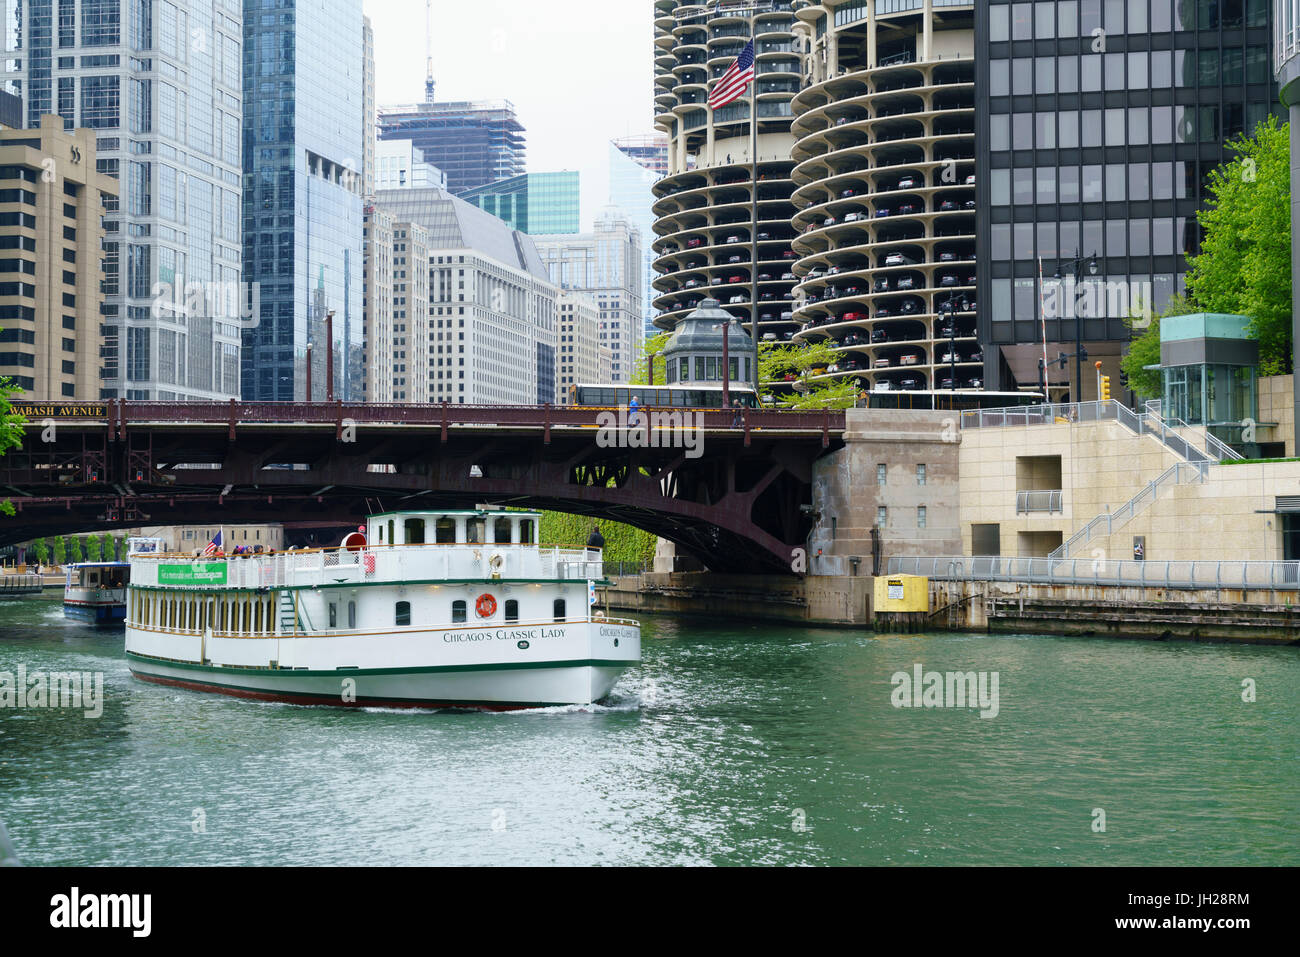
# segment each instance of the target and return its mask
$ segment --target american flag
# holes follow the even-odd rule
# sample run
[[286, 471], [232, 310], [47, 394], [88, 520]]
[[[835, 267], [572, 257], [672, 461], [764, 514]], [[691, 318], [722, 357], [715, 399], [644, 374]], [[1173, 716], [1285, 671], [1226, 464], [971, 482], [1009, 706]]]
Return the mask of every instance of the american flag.
[[222, 546], [222, 534], [219, 530], [215, 537], [208, 543], [203, 552], [204, 555], [214, 555]]
[[732, 102], [743, 95], [748, 85], [755, 77], [755, 56], [754, 41], [751, 39], [737, 59], [719, 80], [708, 98], [708, 105], [711, 109], [716, 110]]

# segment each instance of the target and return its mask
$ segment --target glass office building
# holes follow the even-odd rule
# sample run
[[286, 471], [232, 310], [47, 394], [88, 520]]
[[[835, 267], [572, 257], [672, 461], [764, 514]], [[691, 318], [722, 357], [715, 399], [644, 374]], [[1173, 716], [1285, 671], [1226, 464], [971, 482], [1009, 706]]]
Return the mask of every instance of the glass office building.
[[245, 400], [305, 400], [309, 343], [314, 396], [324, 398], [328, 359], [326, 317], [332, 312], [334, 396], [351, 402], [364, 399], [362, 275], [363, 208], [361, 175], [363, 151], [363, 32], [361, 0], [326, 0], [324, 16], [317, 3], [301, 17], [292, 15], [297, 0], [244, 0], [245, 30], [244, 196], [246, 280], [260, 284], [260, 311], [256, 327], [244, 330], [243, 393]]
[[[10, 60], [9, 82], [23, 97], [23, 125], [36, 129], [43, 114], [61, 115], [66, 128], [91, 128], [97, 133], [97, 170], [120, 180], [120, 196], [106, 214], [104, 303], [101, 328], [78, 333], [99, 335], [101, 396], [148, 400], [220, 399], [239, 395], [239, 307], [231, 294], [239, 288], [242, 234], [240, 208], [241, 82], [243, 11], [239, 0], [79, 0], [11, 0], [6, 28]], [[204, 293], [191, 299], [184, 294], [195, 283]]]
[[[1130, 334], [1123, 318], [1147, 307], [1159, 312], [1184, 285], [1188, 257], [1200, 251], [1196, 214], [1208, 198], [1204, 185], [1210, 171], [1231, 155], [1225, 144], [1280, 108], [1270, 62], [1272, 12], [1268, 0], [1066, 0], [1059, 2], [989, 2], [976, 18], [977, 87], [976, 122], [980, 196], [977, 251], [982, 290], [978, 305], [979, 338], [985, 345], [985, 381], [990, 388], [1036, 387], [1045, 331], [1049, 357], [1075, 352], [1076, 335], [1090, 354], [1082, 383], [1073, 384], [1074, 364], [1051, 370], [1052, 398], [1094, 398], [1096, 386], [1090, 362], [1100, 359], [1118, 381], [1118, 359]], [[1047, 284], [1038, 286], [1040, 258]]]
[[580, 226], [580, 185], [578, 171], [529, 173], [457, 193], [460, 198], [503, 220], [513, 228], [531, 235], [566, 233], [578, 233]]
[[641, 234], [644, 263], [643, 275], [643, 332], [648, 338], [658, 333], [653, 325], [654, 311], [652, 304], [655, 294], [651, 284], [655, 275], [653, 265], [656, 254], [653, 249], [654, 233], [653, 184], [668, 172], [668, 138], [661, 133], [611, 140], [609, 151], [610, 181], [610, 202], [631, 219]]

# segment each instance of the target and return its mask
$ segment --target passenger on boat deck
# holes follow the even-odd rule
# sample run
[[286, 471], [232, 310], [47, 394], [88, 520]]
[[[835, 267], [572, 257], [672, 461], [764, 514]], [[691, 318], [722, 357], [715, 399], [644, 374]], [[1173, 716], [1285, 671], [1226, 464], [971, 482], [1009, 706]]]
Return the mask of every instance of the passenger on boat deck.
[[602, 549], [605, 545], [605, 540], [598, 527], [594, 524], [585, 546], [589, 549]]
[[639, 397], [633, 396], [629, 404], [628, 417], [628, 424], [630, 428], [638, 425], [640, 417], [640, 408]]

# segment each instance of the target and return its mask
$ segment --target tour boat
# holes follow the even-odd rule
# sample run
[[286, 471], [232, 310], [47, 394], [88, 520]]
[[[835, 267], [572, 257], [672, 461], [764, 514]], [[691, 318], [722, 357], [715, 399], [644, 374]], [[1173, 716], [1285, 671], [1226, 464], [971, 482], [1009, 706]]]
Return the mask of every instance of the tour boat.
[[131, 672], [144, 681], [259, 700], [351, 707], [476, 708], [494, 710], [593, 703], [607, 697], [621, 674], [640, 660], [640, 623], [606, 618], [595, 606], [596, 586], [604, 583], [600, 551], [539, 545], [540, 512], [476, 511], [404, 511], [374, 515], [337, 548], [196, 558], [141, 554], [132, 557], [125, 646]]
[[162, 540], [155, 538], [129, 538], [127, 544], [128, 560], [120, 562], [78, 563], [65, 567], [64, 611], [66, 615], [91, 621], [100, 625], [121, 625], [126, 617], [127, 590], [130, 576], [130, 556], [137, 554], [156, 554], [162, 551]]

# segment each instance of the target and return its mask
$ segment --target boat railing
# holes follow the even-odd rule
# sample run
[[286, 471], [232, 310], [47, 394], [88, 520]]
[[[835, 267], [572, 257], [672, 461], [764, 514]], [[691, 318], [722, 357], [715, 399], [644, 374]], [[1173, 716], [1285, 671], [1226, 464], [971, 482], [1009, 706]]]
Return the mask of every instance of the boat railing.
[[132, 568], [132, 584], [138, 587], [175, 586], [222, 590], [269, 589], [299, 586], [507, 579], [568, 580], [603, 577], [603, 564], [600, 550], [523, 544], [428, 544], [300, 551], [220, 557], [164, 556], [135, 557]]

